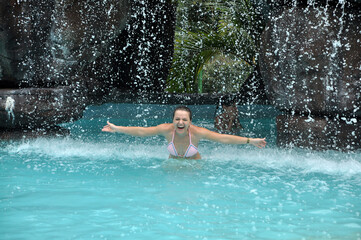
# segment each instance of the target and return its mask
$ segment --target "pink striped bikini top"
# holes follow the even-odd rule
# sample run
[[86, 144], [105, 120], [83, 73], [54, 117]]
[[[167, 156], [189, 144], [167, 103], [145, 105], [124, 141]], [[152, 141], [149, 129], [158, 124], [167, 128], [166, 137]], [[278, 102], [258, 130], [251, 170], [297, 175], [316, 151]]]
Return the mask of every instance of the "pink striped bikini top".
[[189, 129], [189, 140], [190, 142], [188, 147], [184, 155], [184, 156], [178, 154], [174, 144], [173, 141], [174, 141], [174, 137], [175, 131], [173, 133], [172, 141], [169, 143], [167, 148], [169, 152], [172, 156], [181, 157], [186, 157], [184, 158], [192, 157], [198, 153], [198, 151], [197, 147], [194, 146], [191, 141], [191, 134]]

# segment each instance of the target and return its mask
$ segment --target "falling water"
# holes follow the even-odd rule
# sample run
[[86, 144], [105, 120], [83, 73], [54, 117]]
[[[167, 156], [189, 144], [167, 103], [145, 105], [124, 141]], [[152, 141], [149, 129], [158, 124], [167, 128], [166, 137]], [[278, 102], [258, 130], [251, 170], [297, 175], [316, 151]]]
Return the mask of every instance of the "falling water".
[[14, 112], [15, 104], [15, 100], [11, 97], [7, 97], [5, 105], [5, 111], [7, 112], [8, 116], [8, 120], [11, 120], [12, 122], [12, 124], [14, 124], [15, 118]]

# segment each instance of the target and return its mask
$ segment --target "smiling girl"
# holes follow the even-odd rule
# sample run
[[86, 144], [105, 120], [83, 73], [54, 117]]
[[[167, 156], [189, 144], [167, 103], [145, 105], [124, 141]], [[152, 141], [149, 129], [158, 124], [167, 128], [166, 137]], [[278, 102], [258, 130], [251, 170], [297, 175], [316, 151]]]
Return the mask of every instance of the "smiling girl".
[[265, 147], [266, 143], [265, 138], [249, 138], [232, 135], [217, 133], [201, 127], [196, 126], [192, 124], [192, 114], [190, 108], [183, 106], [178, 106], [173, 113], [173, 123], [166, 123], [151, 127], [132, 127], [116, 126], [108, 121], [106, 126], [103, 127], [102, 131], [116, 133], [114, 132], [135, 136], [145, 137], [147, 136], [162, 135], [168, 140], [168, 150], [171, 158], [201, 159], [201, 155], [198, 151], [198, 144], [201, 139], [205, 139], [226, 144], [251, 144], [259, 148]]

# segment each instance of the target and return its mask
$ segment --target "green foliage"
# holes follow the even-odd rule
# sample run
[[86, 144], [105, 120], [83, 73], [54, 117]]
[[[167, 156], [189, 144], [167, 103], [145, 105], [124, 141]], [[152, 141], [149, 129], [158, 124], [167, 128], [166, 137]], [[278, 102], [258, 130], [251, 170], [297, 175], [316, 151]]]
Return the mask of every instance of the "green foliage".
[[203, 81], [203, 92], [220, 93], [234, 93], [238, 92], [247, 78], [251, 72], [252, 74], [253, 66], [242, 60], [238, 60], [231, 57], [233, 56], [219, 55], [212, 58], [209, 62], [204, 68]]
[[[170, 92], [197, 92], [198, 88], [198, 79], [201, 72], [204, 68], [204, 81], [210, 81], [217, 78], [211, 73], [222, 65], [224, 69], [235, 68], [230, 72], [241, 71], [232, 75], [244, 76], [243, 72], [250, 73], [250, 66], [253, 66], [257, 57], [261, 24], [257, 23], [257, 14], [249, 0], [219, 1], [204, 1], [178, 0], [177, 25], [173, 65], [169, 75], [167, 89]], [[215, 64], [215, 61], [221, 61], [227, 59], [223, 64]], [[212, 91], [221, 91], [221, 89], [212, 89]], [[205, 86], [213, 84], [206, 82]], [[240, 85], [235, 84], [239, 90]], [[210, 91], [209, 87], [205, 88]]]

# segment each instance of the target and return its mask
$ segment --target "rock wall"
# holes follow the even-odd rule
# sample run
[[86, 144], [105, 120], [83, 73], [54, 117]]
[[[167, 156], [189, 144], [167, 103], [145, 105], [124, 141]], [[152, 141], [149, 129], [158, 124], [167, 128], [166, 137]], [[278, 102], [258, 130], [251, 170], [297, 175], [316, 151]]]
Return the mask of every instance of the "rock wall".
[[[359, 134], [361, 111], [361, 11], [357, 1], [342, 1], [332, 4], [320, 4], [308, 5], [304, 3], [279, 6], [273, 9], [271, 17], [263, 34], [260, 58], [261, 71], [264, 81], [267, 95], [271, 102], [287, 114], [278, 119], [279, 145], [291, 145], [327, 149], [345, 148], [342, 141], [350, 143], [348, 149], [360, 148], [360, 144], [356, 144], [355, 141], [346, 141], [347, 137]], [[337, 134], [325, 141], [328, 132], [344, 132], [344, 134]], [[305, 144], [309, 139], [313, 139], [313, 145]], [[349, 119], [345, 121], [341, 119]]]
[[0, 89], [0, 124], [1, 128], [12, 129], [23, 129], [46, 128], [50, 126], [53, 126], [59, 123], [72, 121], [78, 119], [80, 114], [84, 109], [84, 97], [79, 93], [74, 92], [74, 89], [67, 87], [59, 87], [57, 88], [35, 88], [13, 89]]
[[[46, 0], [40, 1], [0, 1], [0, 128], [35, 128], [47, 124], [53, 125], [81, 117], [84, 107], [91, 102], [101, 102], [107, 100], [107, 95], [115, 88], [137, 92], [154, 90], [162, 91], [166, 80], [173, 53], [173, 44], [175, 20], [175, 5], [169, 0], [158, 1], [154, 0], [108, 0], [104, 1], [82, 0], [78, 1], [66, 0]], [[15, 122], [10, 119], [6, 105], [7, 99], [13, 99]], [[68, 99], [66, 104], [57, 104], [56, 99]], [[48, 120], [45, 112], [50, 115], [55, 114], [61, 114]], [[48, 96], [57, 96], [53, 98]]]
[[0, 81], [0, 87], [6, 86], [15, 87], [52, 87], [60, 85], [70, 85], [74, 79], [84, 66], [108, 51], [112, 42], [122, 31], [125, 27], [129, 12], [129, 5], [127, 1], [92, 1], [88, 0], [78, 1], [64, 0], [66, 1], [51, 0], [53, 1], [2, 1], [0, 5], [1, 17], [0, 21], [1, 35], [1, 55], [2, 77]]

